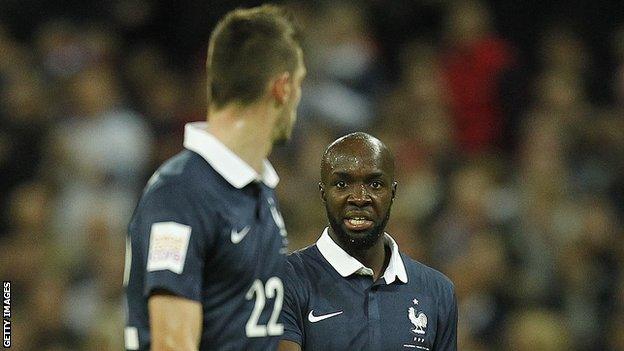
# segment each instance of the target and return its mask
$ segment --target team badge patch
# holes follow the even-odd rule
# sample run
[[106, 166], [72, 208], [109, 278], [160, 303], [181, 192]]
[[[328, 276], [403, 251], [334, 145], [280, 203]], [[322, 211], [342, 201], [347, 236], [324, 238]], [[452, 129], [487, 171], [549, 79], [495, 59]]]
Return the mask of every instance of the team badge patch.
[[159, 222], [152, 225], [151, 229], [150, 240], [147, 264], [147, 271], [169, 270], [180, 275], [183, 270], [192, 227], [174, 222]]
[[414, 327], [411, 331], [418, 335], [425, 335], [425, 330], [427, 326], [427, 316], [423, 312], [419, 312], [413, 307], [409, 307], [408, 312], [408, 316], [410, 321]]
[[425, 345], [425, 337], [428, 321], [428, 319], [426, 315], [423, 311], [419, 310], [419, 299], [413, 299], [412, 301], [413, 305], [407, 309], [407, 316], [413, 327], [409, 329], [415, 336], [413, 339], [414, 344], [404, 344], [403, 346], [407, 348], [413, 348], [427, 351], [431, 349]]

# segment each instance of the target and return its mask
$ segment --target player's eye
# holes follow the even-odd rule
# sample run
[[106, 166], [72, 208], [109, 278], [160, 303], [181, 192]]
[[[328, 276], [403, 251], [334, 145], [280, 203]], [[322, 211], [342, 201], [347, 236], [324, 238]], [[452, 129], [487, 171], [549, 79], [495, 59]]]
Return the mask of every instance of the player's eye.
[[347, 184], [345, 181], [337, 181], [335, 184], [335, 186], [339, 189], [341, 189], [346, 188]]
[[370, 185], [373, 189], [380, 189], [382, 186], [383, 185], [382, 182], [378, 181], [372, 181]]

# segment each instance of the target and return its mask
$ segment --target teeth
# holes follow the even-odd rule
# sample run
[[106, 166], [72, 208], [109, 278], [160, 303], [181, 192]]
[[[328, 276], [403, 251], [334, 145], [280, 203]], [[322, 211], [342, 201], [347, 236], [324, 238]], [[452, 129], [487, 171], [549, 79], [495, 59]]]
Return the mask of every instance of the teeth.
[[349, 223], [356, 226], [364, 224], [366, 220], [362, 218], [352, 218], [354, 219], [349, 219]]

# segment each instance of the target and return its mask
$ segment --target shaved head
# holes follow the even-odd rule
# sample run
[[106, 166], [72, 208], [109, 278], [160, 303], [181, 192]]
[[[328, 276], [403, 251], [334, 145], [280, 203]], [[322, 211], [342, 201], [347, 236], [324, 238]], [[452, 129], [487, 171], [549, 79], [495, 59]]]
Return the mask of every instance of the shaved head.
[[355, 252], [359, 250], [366, 250], [379, 243], [390, 214], [390, 210], [395, 194], [397, 184], [394, 178], [394, 159], [392, 154], [385, 144], [376, 138], [366, 133], [358, 132], [341, 137], [329, 145], [324, 152], [321, 162], [321, 180], [319, 184], [320, 195], [325, 205], [330, 228], [329, 235], [344, 249], [348, 252]]
[[321, 182], [325, 183], [329, 174], [336, 166], [345, 162], [349, 162], [356, 167], [360, 161], [358, 156], [366, 156], [378, 161], [380, 165], [385, 171], [390, 178], [394, 180], [394, 157], [387, 146], [381, 141], [372, 135], [362, 132], [355, 132], [339, 138], [333, 142], [326, 148], [321, 160]]

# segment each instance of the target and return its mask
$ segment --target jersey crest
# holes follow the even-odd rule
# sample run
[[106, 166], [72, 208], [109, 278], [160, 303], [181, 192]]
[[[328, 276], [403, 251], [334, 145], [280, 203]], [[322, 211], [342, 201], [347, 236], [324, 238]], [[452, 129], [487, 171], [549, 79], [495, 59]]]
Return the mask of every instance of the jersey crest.
[[419, 300], [415, 298], [412, 300], [413, 306], [410, 306], [407, 310], [407, 316], [413, 327], [409, 329], [415, 336], [413, 339], [414, 344], [405, 344], [402, 346], [412, 348], [417, 348], [423, 350], [430, 350], [430, 348], [426, 346], [425, 341], [426, 343], [425, 336], [428, 323], [428, 319], [425, 313], [421, 310], [419, 310]]

